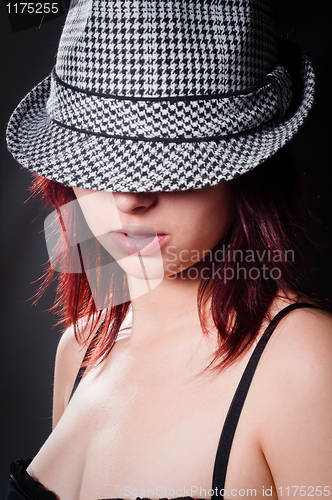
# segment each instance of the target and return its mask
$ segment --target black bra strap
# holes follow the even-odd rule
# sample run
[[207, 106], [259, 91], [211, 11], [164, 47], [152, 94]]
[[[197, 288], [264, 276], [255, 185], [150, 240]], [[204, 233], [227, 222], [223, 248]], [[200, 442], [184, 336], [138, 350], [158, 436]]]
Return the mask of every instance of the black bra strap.
[[238, 422], [248, 391], [260, 358], [267, 343], [281, 319], [285, 317], [287, 314], [295, 309], [304, 308], [313, 308], [320, 309], [315, 305], [307, 303], [294, 303], [281, 310], [272, 320], [259, 341], [250, 358], [235, 393], [226, 417], [219, 442], [216, 457], [214, 468], [212, 488], [216, 494], [211, 497], [217, 496], [223, 500], [223, 495], [219, 494], [224, 488], [227, 468], [229, 457], [234, 436]]
[[86, 362], [94, 346], [94, 343], [95, 337], [89, 345], [87, 349], [80, 367], [78, 372], [67, 404], [68, 404], [71, 399], [73, 396], [84, 374], [87, 367], [88, 366], [84, 366], [85, 360]]

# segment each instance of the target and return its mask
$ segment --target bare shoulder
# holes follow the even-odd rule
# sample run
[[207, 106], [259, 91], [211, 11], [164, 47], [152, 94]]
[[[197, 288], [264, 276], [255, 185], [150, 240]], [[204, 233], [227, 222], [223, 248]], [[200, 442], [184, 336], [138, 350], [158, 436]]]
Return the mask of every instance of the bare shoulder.
[[332, 315], [322, 310], [309, 308], [303, 308], [292, 311], [281, 321], [272, 336], [262, 358], [261, 375], [262, 383], [260, 387], [263, 393], [264, 403], [262, 407], [261, 446], [272, 473], [276, 487], [292, 484], [300, 484], [311, 486], [318, 484], [330, 484], [332, 477], [331, 470], [332, 442]]
[[[90, 332], [90, 325], [82, 320], [79, 325], [82, 341], [79, 342], [76, 338], [73, 325], [66, 330], [60, 339], [57, 350], [55, 363], [54, 384], [53, 409], [53, 429], [64, 412], [66, 406], [79, 369], [85, 354], [87, 347], [85, 342]], [[96, 325], [95, 329], [100, 325], [101, 319]]]
[[278, 325], [269, 343], [271, 344], [267, 352], [267, 356], [272, 364], [272, 367], [276, 365], [283, 368], [283, 373], [292, 374], [297, 375], [298, 378], [309, 376], [311, 381], [315, 373], [319, 376], [328, 368], [328, 374], [331, 374], [332, 350], [332, 315], [328, 312], [321, 309], [311, 308], [303, 307], [305, 308], [296, 309], [286, 315]]

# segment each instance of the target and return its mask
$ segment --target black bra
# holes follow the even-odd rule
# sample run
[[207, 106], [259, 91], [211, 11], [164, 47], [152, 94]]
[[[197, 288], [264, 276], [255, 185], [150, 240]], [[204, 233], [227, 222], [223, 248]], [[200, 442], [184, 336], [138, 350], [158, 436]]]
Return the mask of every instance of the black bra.
[[[249, 388], [260, 358], [267, 343], [281, 319], [295, 309], [304, 308], [314, 308], [319, 309], [319, 307], [308, 303], [296, 303], [288, 306], [281, 310], [272, 320], [261, 337], [250, 358], [245, 369], [233, 398], [224, 423], [219, 442], [214, 467], [212, 488], [215, 493], [211, 498], [217, 497], [223, 500], [223, 493], [229, 457], [233, 440], [237, 425]], [[25, 471], [31, 460], [26, 462], [19, 460], [11, 464], [11, 471], [6, 500], [57, 500], [55, 494], [47, 490], [38, 482], [37, 482]], [[76, 378], [75, 383], [70, 398], [71, 398], [81, 380], [85, 369], [81, 367]], [[110, 500], [123, 500], [121, 499], [107, 499]], [[180, 497], [174, 500], [180, 500]]]

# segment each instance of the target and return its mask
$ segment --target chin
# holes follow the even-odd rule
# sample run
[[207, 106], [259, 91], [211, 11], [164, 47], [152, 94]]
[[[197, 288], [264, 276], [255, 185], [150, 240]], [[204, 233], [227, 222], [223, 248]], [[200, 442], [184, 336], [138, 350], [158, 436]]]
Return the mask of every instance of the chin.
[[145, 280], [143, 281], [158, 280], [161, 282], [164, 278], [164, 269], [162, 257], [160, 252], [158, 252], [158, 255], [148, 256], [149, 257], [134, 255], [128, 256], [122, 259], [117, 261], [118, 265], [127, 273], [128, 279], [131, 277], [137, 280]]

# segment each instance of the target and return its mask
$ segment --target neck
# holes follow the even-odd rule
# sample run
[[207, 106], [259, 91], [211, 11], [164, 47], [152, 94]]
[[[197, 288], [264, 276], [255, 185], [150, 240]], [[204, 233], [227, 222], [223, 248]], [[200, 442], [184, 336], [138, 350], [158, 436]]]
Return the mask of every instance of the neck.
[[[185, 335], [187, 331], [194, 332], [201, 332], [200, 324], [197, 307], [197, 295], [199, 284], [199, 280], [182, 279], [178, 275], [170, 277], [165, 277], [160, 284], [143, 295], [137, 297], [137, 283], [133, 283], [134, 280], [128, 279], [130, 291], [134, 291], [132, 297], [136, 295], [136, 298], [132, 298], [133, 323], [131, 337], [131, 343], [133, 344], [137, 342], [141, 343], [159, 341], [160, 338], [166, 339], [171, 339], [180, 334]], [[142, 287], [147, 286], [143, 282]]]

